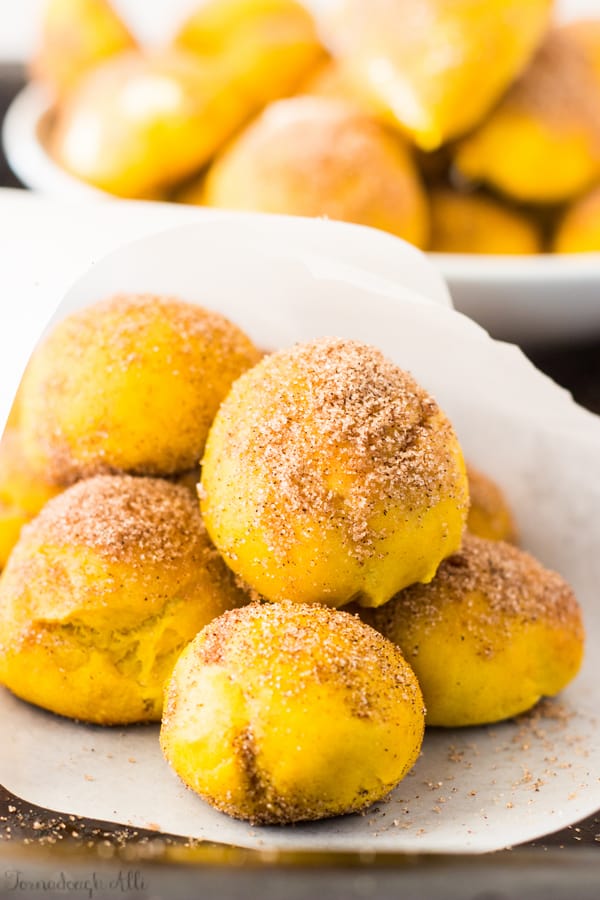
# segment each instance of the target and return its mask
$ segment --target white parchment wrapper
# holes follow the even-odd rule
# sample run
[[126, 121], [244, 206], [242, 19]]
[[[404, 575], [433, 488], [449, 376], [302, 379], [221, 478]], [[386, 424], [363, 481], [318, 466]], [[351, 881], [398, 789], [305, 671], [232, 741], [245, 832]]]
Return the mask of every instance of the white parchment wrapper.
[[235, 274], [229, 282], [229, 268], [237, 266], [236, 254], [254, 252], [268, 268], [270, 259], [285, 259], [342, 282], [351, 279], [394, 298], [410, 291], [439, 304], [451, 305], [450, 294], [440, 274], [431, 266], [422, 265], [420, 251], [384, 232], [349, 223], [247, 213], [234, 214], [190, 205], [108, 200], [101, 203], [65, 203], [21, 191], [0, 190], [0, 285], [3, 300], [0, 306], [0, 424], [2, 428], [29, 354], [41, 331], [75, 277], [81, 275], [112, 250], [135, 238], [140, 238], [170, 226], [193, 222], [203, 225], [197, 242], [205, 263], [204, 281], [212, 284], [215, 267], [219, 275], [214, 283], [214, 291], [236, 290]]
[[356, 338], [376, 345], [429, 388], [454, 422], [468, 458], [501, 482], [515, 511], [524, 546], [572, 582], [584, 609], [588, 638], [586, 661], [579, 677], [558, 699], [518, 721], [480, 728], [428, 731], [418, 765], [389, 798], [365, 814], [298, 826], [255, 828], [216, 812], [182, 786], [160, 755], [157, 726], [110, 729], [76, 724], [31, 707], [0, 690], [0, 782], [27, 801], [60, 811], [248, 847], [269, 848], [475, 852], [498, 849], [562, 828], [600, 808], [600, 686], [594, 672], [594, 659], [600, 646], [600, 620], [597, 594], [600, 576], [600, 420], [575, 405], [570, 396], [537, 371], [515, 347], [492, 341], [482, 329], [447, 306], [425, 257], [392, 240], [385, 251], [403, 261], [397, 278], [375, 275], [313, 247], [309, 249], [275, 218], [225, 216], [214, 222], [182, 226], [123, 247], [95, 265], [67, 294], [55, 318], [116, 291], [166, 292], [220, 310], [245, 329], [260, 346], [274, 348], [324, 335]]

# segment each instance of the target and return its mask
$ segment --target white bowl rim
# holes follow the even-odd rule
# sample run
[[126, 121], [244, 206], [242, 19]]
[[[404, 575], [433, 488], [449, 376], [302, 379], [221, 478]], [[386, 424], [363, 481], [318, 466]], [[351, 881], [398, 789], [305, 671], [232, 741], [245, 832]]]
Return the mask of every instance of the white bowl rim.
[[43, 86], [35, 82], [30, 82], [14, 98], [5, 115], [2, 131], [3, 148], [10, 167], [25, 186], [41, 193], [75, 199], [100, 199], [108, 197], [107, 193], [83, 182], [68, 173], [53, 160], [41, 138], [41, 131], [44, 121], [53, 108], [51, 98]]

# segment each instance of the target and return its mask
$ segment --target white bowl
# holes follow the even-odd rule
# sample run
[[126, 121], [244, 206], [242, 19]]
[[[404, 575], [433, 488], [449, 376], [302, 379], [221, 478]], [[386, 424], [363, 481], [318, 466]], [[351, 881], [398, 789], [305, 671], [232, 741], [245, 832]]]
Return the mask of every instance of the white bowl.
[[50, 100], [42, 87], [34, 83], [30, 83], [20, 91], [11, 104], [4, 119], [2, 134], [4, 152], [11, 168], [24, 185], [43, 194], [69, 199], [101, 198], [110, 196], [104, 192], [95, 188], [70, 175], [53, 160], [46, 147], [45, 138], [51, 126], [52, 109]]
[[[583, 340], [600, 335], [600, 253], [571, 255], [493, 256], [431, 254], [432, 259], [448, 283], [456, 308], [476, 320], [496, 337], [528, 345]], [[4, 120], [3, 139], [6, 156], [13, 170], [25, 185], [44, 194], [70, 199], [104, 199], [107, 194], [72, 177], [53, 161], [44, 145], [44, 136], [48, 129], [51, 111], [48, 97], [38, 85], [29, 84], [14, 100]]]

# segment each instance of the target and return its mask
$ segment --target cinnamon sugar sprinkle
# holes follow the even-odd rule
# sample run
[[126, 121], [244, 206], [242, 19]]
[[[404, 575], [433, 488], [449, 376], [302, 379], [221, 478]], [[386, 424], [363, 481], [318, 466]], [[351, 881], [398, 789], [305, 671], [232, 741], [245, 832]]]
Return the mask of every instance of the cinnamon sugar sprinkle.
[[157, 322], [170, 323], [179, 340], [177, 349], [193, 354], [195, 349], [190, 343], [199, 338], [211, 342], [217, 336], [227, 344], [216, 348], [218, 353], [245, 352], [251, 344], [240, 328], [220, 313], [175, 297], [150, 294], [117, 294], [75, 312], [61, 323], [71, 325], [91, 340], [97, 335], [99, 320], [106, 318], [117, 330], [112, 337], [117, 340], [117, 346], [112, 339], [110, 345], [114, 350], [115, 361], [120, 359], [125, 368], [131, 361], [118, 353], [118, 341], [124, 342], [122, 347], [131, 349], [129, 341], [134, 340], [140, 331], [145, 332]]
[[[374, 513], [402, 507], [410, 514], [429, 508], [456, 489], [457, 473], [452, 426], [440, 411], [435, 401], [406, 373], [375, 348], [353, 340], [324, 338], [270, 355], [237, 382], [216, 419], [222, 454], [237, 460], [241, 479], [249, 471], [256, 473], [260, 486], [251, 500], [256, 504], [255, 527], [268, 530], [273, 552], [284, 552], [295, 540], [299, 526], [315, 534], [331, 526], [341, 528], [349, 537], [348, 553], [362, 560], [374, 554], [376, 533], [369, 523]], [[218, 468], [212, 478], [219, 479]], [[461, 495], [456, 502], [466, 503]]]
[[124, 476], [98, 476], [78, 483], [49, 502], [34, 521], [24, 529], [24, 534], [58, 545], [85, 546], [111, 562], [123, 562], [144, 561], [165, 566], [180, 562], [182, 553], [187, 544], [196, 544], [203, 525], [197, 505], [188, 489], [160, 479]]
[[[251, 157], [254, 180], [246, 188], [247, 196], [258, 198], [266, 191], [283, 207], [291, 204], [295, 213], [309, 216], [326, 215], [331, 218], [368, 223], [375, 200], [400, 221], [408, 216], [418, 203], [413, 162], [401, 143], [378, 121], [344, 99], [318, 96], [298, 96], [273, 103], [241, 137], [220, 165], [222, 183], [226, 182], [228, 170]], [[215, 195], [219, 197], [219, 180], [215, 179]]]
[[413, 703], [421, 700], [416, 680], [398, 648], [361, 620], [357, 615], [315, 604], [302, 604], [283, 601], [278, 603], [254, 602], [241, 608], [227, 611], [205, 627], [196, 658], [204, 664], [231, 667], [233, 675], [252, 670], [252, 680], [276, 683], [278, 676], [274, 673], [284, 660], [290, 675], [290, 685], [294, 694], [301, 695], [308, 686], [333, 680], [342, 683], [347, 690], [355, 692], [354, 704], [368, 717], [387, 704], [385, 699], [392, 687], [400, 690], [404, 701]]
[[393, 632], [395, 616], [399, 613], [408, 621], [433, 624], [438, 621], [442, 607], [454, 603], [469, 603], [469, 595], [474, 592], [484, 594], [488, 607], [484, 618], [480, 613], [467, 624], [472, 631], [488, 630], [491, 634], [507, 633], [515, 621], [524, 622], [542, 621], [552, 626], [567, 629], [583, 640], [583, 628], [580, 609], [573, 591], [560, 575], [545, 568], [529, 554], [505, 542], [484, 540], [467, 533], [460, 551], [447, 559], [441, 564], [434, 580], [429, 585], [414, 585], [404, 590], [388, 604], [372, 612], [376, 625], [384, 634]]

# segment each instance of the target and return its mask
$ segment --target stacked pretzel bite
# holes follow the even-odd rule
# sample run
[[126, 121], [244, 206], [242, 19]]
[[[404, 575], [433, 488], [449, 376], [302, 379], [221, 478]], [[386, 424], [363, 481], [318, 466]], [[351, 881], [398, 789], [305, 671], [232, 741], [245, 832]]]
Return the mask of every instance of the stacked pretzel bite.
[[0, 678], [17, 695], [63, 715], [105, 724], [160, 720], [164, 682], [179, 652], [211, 618], [245, 600], [208, 538], [194, 497], [186, 487], [173, 482], [198, 463], [214, 413], [234, 380], [261, 357], [251, 341], [224, 317], [176, 299], [142, 296], [115, 297], [68, 316], [53, 329], [33, 355], [20, 388], [18, 430], [23, 457], [31, 482], [43, 480], [60, 492], [22, 532], [2, 576], [0, 611]]
[[74, 719], [106, 725], [162, 720], [160, 739], [165, 758], [184, 782], [218, 810], [255, 823], [281, 824], [357, 812], [384, 798], [411, 769], [419, 755], [426, 725], [480, 725], [513, 716], [563, 688], [576, 674], [582, 657], [583, 629], [579, 607], [568, 584], [512, 544], [517, 535], [509, 507], [498, 486], [465, 463], [453, 426], [430, 394], [378, 349], [358, 341], [325, 337], [263, 356], [239, 328], [219, 314], [174, 298], [122, 294], [73, 313], [53, 328], [31, 358], [3, 445], [19, 478], [5, 474], [0, 453], [0, 500], [4, 483], [19, 483], [23, 529], [0, 513], [0, 546], [6, 546], [6, 566], [0, 578], [0, 681], [22, 700]]

